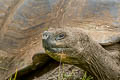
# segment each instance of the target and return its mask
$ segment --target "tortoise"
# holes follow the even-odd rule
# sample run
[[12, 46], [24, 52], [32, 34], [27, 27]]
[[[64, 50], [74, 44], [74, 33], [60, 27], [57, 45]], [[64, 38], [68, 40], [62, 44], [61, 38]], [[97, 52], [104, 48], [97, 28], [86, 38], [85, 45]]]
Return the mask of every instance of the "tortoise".
[[[64, 25], [80, 27], [87, 29], [95, 29], [93, 30], [100, 29], [104, 29], [110, 31], [108, 30], [114, 29], [119, 32], [119, 8], [120, 10], [119, 5], [120, 1], [118, 0], [1, 0], [0, 3], [1, 8], [0, 9], [0, 31], [0, 56], [1, 62], [0, 67], [0, 76], [1, 80], [3, 80], [8, 77], [15, 73], [16, 67], [18, 70], [18, 74], [24, 74], [28, 73], [32, 71], [37, 67], [39, 67], [37, 65], [33, 66], [33, 63], [37, 63], [34, 59], [36, 60], [34, 56], [38, 57], [41, 55], [37, 54], [35, 55], [35, 53], [42, 52], [43, 50], [41, 40], [41, 33], [49, 27], [59, 27], [59, 25]], [[58, 64], [56, 61], [51, 58], [47, 56], [45, 57], [46, 61], [43, 61], [41, 66], [45, 64], [46, 64], [47, 60], [47, 58], [51, 60], [57, 64]], [[120, 40], [116, 39], [111, 43], [113, 43], [120, 42], [118, 41]], [[39, 60], [43, 59], [44, 58], [39, 58], [38, 63], [41, 63]], [[107, 49], [109, 47], [103, 46]], [[39, 69], [42, 70], [43, 68]], [[33, 56], [33, 60], [32, 59]]]
[[[69, 0], [64, 1], [60, 3], [65, 3], [62, 9], [61, 7], [61, 14], [57, 15], [60, 16], [57, 20], [59, 21], [60, 25], [59, 23], [60, 27], [62, 27], [77, 27], [82, 28], [85, 33], [90, 34], [90, 38], [91, 36], [92, 38], [97, 45], [102, 46], [101, 50], [105, 49], [104, 50], [108, 53], [105, 55], [112, 56], [111, 58], [115, 59], [115, 61], [118, 65], [114, 64], [118, 67], [112, 66], [116, 68], [119, 67], [120, 58], [119, 54], [120, 49], [118, 48], [120, 47], [119, 42], [120, 41], [119, 36], [120, 27], [119, 29], [120, 18], [118, 14], [120, 10], [119, 7], [120, 1], [116, 0], [81, 0], [75, 0], [77, 1], [71, 0], [67, 1]], [[56, 44], [54, 39], [55, 37], [55, 36], [52, 38], [53, 40], [52, 42], [50, 38], [50, 41], [49, 42], [45, 41], [43, 41], [44, 45], [43, 45], [46, 50], [46, 54], [47, 52], [54, 60], [60, 61], [62, 55], [63, 57], [63, 62], [71, 64], [80, 63], [76, 59], [72, 57], [72, 60], [69, 55], [73, 53], [60, 54], [59, 53], [61, 49], [56, 49], [55, 47], [60, 47], [58, 46], [53, 46]], [[86, 70], [92, 75], [96, 78], [95, 79], [102, 80], [119, 80], [119, 72], [120, 74], [119, 68], [115, 70], [115, 74], [114, 75], [114, 70], [109, 72], [109, 69], [108, 72], [104, 69], [103, 70], [100, 69], [102, 71], [104, 70], [104, 72], [108, 77], [99, 73], [97, 75], [93, 74], [97, 72], [97, 71], [92, 73], [89, 69], [84, 69], [88, 66], [85, 66], [83, 67], [78, 65], [76, 66], [81, 67], [85, 70]], [[45, 31], [45, 35], [51, 36], [53, 30], [53, 34], [53, 35], [57, 35], [55, 34], [54, 34], [58, 29], [54, 29], [49, 32], [48, 30], [48, 35]], [[66, 33], [67, 29], [70, 33], [69, 28], [67, 28], [65, 28], [65, 31]], [[55, 54], [53, 53], [57, 51], [57, 50], [59, 51]], [[99, 69], [99, 68], [100, 67], [96, 66], [97, 69]], [[65, 51], [63, 49], [62, 53]], [[72, 50], [73, 52], [77, 50]], [[54, 48], [51, 49], [51, 47], [54, 47]], [[63, 28], [62, 29], [61, 31], [64, 30]], [[71, 33], [72, 35], [72, 31], [71, 29]], [[96, 63], [98, 62], [100, 61], [96, 61]], [[96, 51], [99, 52], [99, 51], [100, 50]], [[98, 46], [97, 48], [99, 49]], [[63, 14], [62, 12], [63, 10]], [[46, 44], [47, 42], [47, 46]], [[71, 44], [70, 42], [69, 44]], [[52, 45], [53, 43], [54, 45]], [[59, 45], [58, 43], [57, 45]], [[50, 49], [50, 53], [49, 51]], [[109, 60], [111, 61], [113, 60]], [[109, 62], [111, 63], [113, 62]], [[106, 64], [108, 64], [107, 62]], [[99, 70], [98, 72], [100, 72]], [[59, 34], [59, 31], [58, 32]], [[91, 50], [92, 52], [92, 49]], [[114, 63], [114, 60], [113, 61]]]
[[[64, 27], [60, 28], [51, 28], [43, 33], [43, 47], [44, 47], [47, 54], [52, 58], [60, 62], [60, 61], [64, 63], [71, 64], [72, 64], [81, 68], [87, 71], [93, 76], [95, 80], [119, 80], [120, 78], [120, 43], [119, 45], [120, 39], [120, 32], [116, 32], [116, 35], [115, 33], [111, 31], [109, 35], [107, 33], [102, 34], [101, 31], [97, 31], [92, 32], [92, 30], [86, 31], [85, 29], [73, 27]], [[108, 40], [104, 38], [103, 40], [102, 36], [106, 35], [106, 38], [108, 38]], [[95, 37], [99, 37], [99, 39], [97, 38]], [[111, 35], [113, 34], [115, 35]]]

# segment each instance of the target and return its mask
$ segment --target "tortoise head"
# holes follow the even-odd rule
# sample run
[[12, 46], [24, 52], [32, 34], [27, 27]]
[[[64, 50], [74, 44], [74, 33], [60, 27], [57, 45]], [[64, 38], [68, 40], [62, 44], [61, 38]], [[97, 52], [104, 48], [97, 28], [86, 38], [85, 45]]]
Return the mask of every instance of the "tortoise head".
[[54, 59], [58, 61], [62, 60], [60, 61], [71, 64], [79, 64], [78, 58], [79, 59], [84, 55], [85, 47], [87, 47], [86, 44], [89, 43], [90, 40], [89, 39], [88, 35], [83, 32], [80, 28], [71, 28], [68, 27], [64, 28], [55, 28], [57, 29], [53, 28], [55, 29], [50, 28], [49, 30], [44, 32], [42, 38], [43, 46], [45, 49], [46, 53]]

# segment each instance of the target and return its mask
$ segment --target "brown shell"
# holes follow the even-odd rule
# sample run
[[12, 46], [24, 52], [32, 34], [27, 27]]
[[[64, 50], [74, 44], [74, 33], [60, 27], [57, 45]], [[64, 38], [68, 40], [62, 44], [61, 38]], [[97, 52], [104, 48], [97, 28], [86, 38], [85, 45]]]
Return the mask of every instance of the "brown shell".
[[32, 61], [32, 58], [34, 54], [41, 51], [42, 50], [41, 37], [41, 33], [46, 29], [49, 27], [62, 27], [66, 26], [75, 27], [80, 27], [86, 30], [100, 31], [104, 31], [106, 35], [106, 31], [109, 31], [109, 33], [113, 33], [114, 32], [118, 34], [120, 30], [120, 1], [118, 0], [0, 0], [0, 68], [0, 79], [3, 80], [7, 76], [13, 73], [16, 69], [20, 69], [28, 65], [31, 65]]
[[[79, 27], [87, 31], [88, 34], [93, 37], [93, 39], [102, 45], [109, 45], [120, 41], [119, 34], [120, 36], [120, 5], [120, 1], [118, 0], [74, 0], [61, 0], [61, 1], [57, 7], [59, 9], [54, 10], [53, 12], [55, 15], [55, 11], [58, 17], [54, 20], [56, 21], [56, 25], [59, 24], [59, 26], [64, 27], [68, 26], [69, 27]], [[60, 10], [59, 8], [60, 6]]]

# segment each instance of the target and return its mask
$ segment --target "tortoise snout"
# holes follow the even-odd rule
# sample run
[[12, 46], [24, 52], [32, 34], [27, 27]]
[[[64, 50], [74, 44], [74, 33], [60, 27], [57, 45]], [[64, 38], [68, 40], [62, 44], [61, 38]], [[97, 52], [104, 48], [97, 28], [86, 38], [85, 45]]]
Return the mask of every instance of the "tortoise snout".
[[48, 31], [44, 31], [42, 37], [43, 40], [47, 40], [49, 37], [50, 36]]
[[53, 34], [52, 33], [48, 31], [44, 31], [42, 35], [42, 41], [43, 47], [46, 49], [50, 49], [48, 48], [54, 47], [55, 44], [54, 41], [55, 43], [54, 39], [55, 41]]
[[44, 48], [48, 48], [49, 47], [49, 43], [50, 33], [48, 31], [44, 31], [42, 35], [42, 40], [43, 46]]

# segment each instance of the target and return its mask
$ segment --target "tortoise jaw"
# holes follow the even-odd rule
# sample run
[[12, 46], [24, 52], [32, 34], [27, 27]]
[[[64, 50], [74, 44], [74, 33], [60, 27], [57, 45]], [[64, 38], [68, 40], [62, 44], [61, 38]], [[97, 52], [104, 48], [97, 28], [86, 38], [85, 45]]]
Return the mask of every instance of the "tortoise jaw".
[[[54, 52], [54, 53], [48, 50], [45, 50], [46, 53], [52, 58], [59, 62], [61, 62], [69, 64], [75, 64], [75, 65], [79, 64], [78, 60], [72, 56], [67, 55], [65, 52]], [[67, 47], [67, 49], [68, 49], [68, 48]]]
[[71, 49], [69, 48], [46, 48], [44, 49], [50, 51], [48, 52], [57, 53], [63, 53]]

